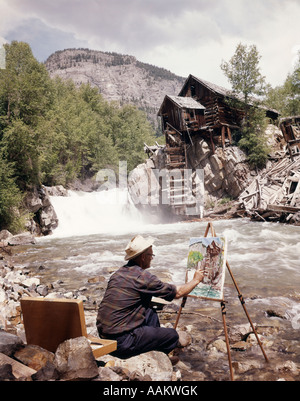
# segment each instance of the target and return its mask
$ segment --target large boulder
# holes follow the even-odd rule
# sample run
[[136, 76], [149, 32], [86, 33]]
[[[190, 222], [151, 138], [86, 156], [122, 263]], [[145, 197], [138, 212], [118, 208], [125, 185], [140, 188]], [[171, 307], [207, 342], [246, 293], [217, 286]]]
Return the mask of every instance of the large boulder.
[[114, 357], [110, 355], [106, 355], [98, 359], [105, 362], [113, 365], [116, 367], [120, 367], [127, 370], [132, 372], [135, 371], [139, 372], [143, 376], [147, 375], [154, 381], [172, 381], [173, 368], [169, 357], [165, 354], [161, 352], [157, 351], [151, 351], [146, 353], [126, 359], [121, 359]]
[[54, 354], [47, 350], [36, 345], [26, 345], [14, 353], [14, 358], [25, 365], [37, 371], [38, 371], [46, 366], [47, 362], [53, 363], [54, 359]]
[[34, 237], [34, 236], [27, 232], [26, 232], [8, 238], [7, 243], [8, 241], [8, 245], [12, 246], [29, 245], [37, 243]]
[[98, 367], [88, 340], [86, 337], [77, 337], [79, 338], [70, 339], [65, 341], [59, 345], [55, 353], [54, 363], [55, 369], [59, 372], [61, 380], [73, 381], [76, 380], [89, 380], [98, 376]]
[[[53, 230], [58, 226], [58, 219], [55, 211], [51, 203], [49, 192], [44, 186], [40, 188], [35, 188], [30, 192], [28, 192], [25, 198], [25, 204], [29, 212], [33, 214], [33, 218], [28, 221], [26, 227], [28, 231], [35, 235], [46, 235], [51, 234]], [[63, 193], [63, 187], [56, 190], [61, 193]]]

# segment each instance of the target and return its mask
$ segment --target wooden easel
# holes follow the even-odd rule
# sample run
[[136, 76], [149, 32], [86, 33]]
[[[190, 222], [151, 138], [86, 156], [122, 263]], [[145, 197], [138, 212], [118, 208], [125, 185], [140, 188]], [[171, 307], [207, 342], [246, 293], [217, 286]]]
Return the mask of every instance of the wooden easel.
[[[233, 370], [231, 356], [227, 327], [226, 322], [226, 305], [225, 307], [226, 302], [223, 295], [223, 299], [219, 300], [211, 298], [199, 297], [196, 298], [215, 301], [220, 302], [222, 318], [223, 322], [225, 337], [227, 351], [229, 364], [230, 374], [230, 379], [234, 380]], [[229, 265], [228, 261], [226, 259], [226, 266], [233, 281], [235, 287], [237, 291], [239, 299], [249, 322], [255, 335], [262, 352], [267, 363], [269, 361], [266, 354], [264, 350], [255, 328], [247, 311], [244, 298], [240, 291]], [[181, 313], [185, 305], [188, 296], [184, 297], [181, 304], [176, 320], [174, 327], [176, 329], [178, 324]], [[209, 230], [210, 230], [213, 237], [217, 237], [215, 231], [211, 222], [209, 222], [205, 232], [204, 237], [207, 237]], [[187, 280], [187, 273], [186, 275], [186, 282]]]

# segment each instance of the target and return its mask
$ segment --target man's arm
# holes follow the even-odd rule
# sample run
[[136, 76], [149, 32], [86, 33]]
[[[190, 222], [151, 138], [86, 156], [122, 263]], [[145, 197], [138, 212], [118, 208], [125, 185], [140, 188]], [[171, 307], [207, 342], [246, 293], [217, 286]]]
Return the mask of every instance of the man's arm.
[[187, 295], [202, 281], [204, 276], [203, 271], [198, 270], [198, 271], [195, 272], [193, 279], [189, 282], [179, 286], [177, 286], [177, 290], [176, 292], [175, 299], [178, 299]]

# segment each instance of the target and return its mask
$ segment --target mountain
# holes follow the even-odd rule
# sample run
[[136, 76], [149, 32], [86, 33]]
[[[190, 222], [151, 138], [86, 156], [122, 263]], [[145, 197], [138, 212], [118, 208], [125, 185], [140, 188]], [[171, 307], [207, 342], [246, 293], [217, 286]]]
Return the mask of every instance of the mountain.
[[109, 101], [116, 101], [125, 104], [129, 103], [135, 105], [140, 109], [145, 111], [149, 119], [156, 129], [157, 125], [157, 113], [161, 105], [166, 94], [171, 95], [177, 95], [181, 89], [185, 79], [176, 75], [165, 69], [141, 62], [132, 56], [86, 49], [67, 49], [62, 51], [58, 51], [52, 54], [45, 62], [46, 67], [51, 77], [58, 76], [64, 79], [72, 79], [78, 86], [83, 83], [90, 83], [93, 87], [97, 87], [105, 99]]

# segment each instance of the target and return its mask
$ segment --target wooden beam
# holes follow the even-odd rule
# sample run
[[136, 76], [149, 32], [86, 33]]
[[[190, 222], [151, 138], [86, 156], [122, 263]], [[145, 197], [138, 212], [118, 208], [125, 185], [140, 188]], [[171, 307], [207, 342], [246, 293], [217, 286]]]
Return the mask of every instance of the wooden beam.
[[231, 145], [232, 142], [232, 139], [230, 127], [228, 125], [227, 127], [227, 134]]
[[279, 205], [273, 205], [269, 204], [268, 206], [267, 204], [266, 210], [270, 210], [279, 212], [296, 213], [300, 211], [300, 208], [298, 207], [287, 206]]
[[224, 149], [225, 147], [225, 128], [226, 130], [225, 126], [222, 126], [221, 134], [222, 136], [222, 145]]
[[18, 379], [23, 377], [27, 378], [36, 373], [36, 370], [33, 369], [13, 359], [2, 353], [0, 353], [0, 366], [2, 366], [8, 364], [12, 366], [12, 372], [14, 376]]

